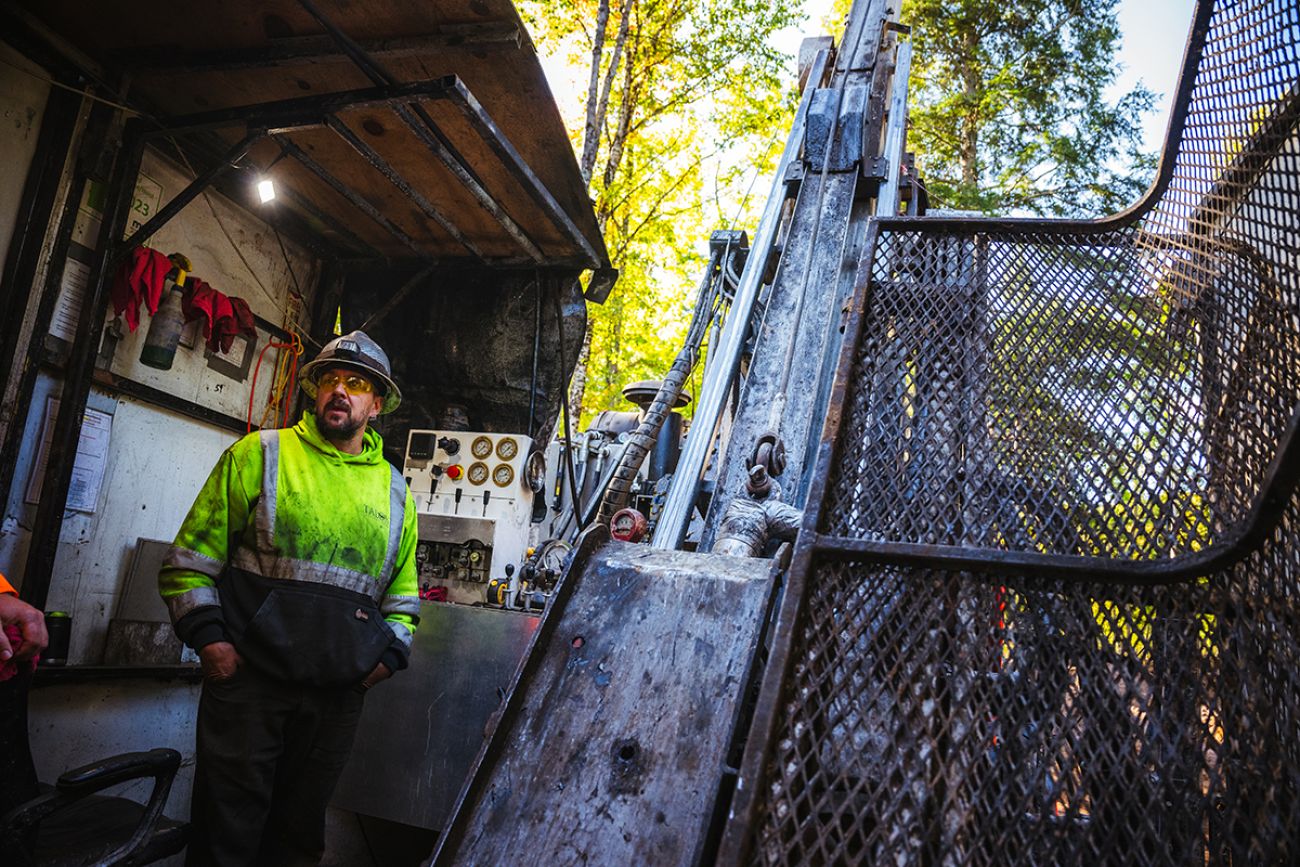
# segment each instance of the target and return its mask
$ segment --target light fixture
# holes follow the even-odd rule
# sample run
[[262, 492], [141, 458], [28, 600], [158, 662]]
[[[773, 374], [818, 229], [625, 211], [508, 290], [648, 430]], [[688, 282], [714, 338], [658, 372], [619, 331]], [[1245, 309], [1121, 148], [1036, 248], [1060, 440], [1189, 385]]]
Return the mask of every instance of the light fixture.
[[270, 178], [263, 178], [257, 184], [257, 190], [261, 204], [266, 204], [274, 200], [276, 196], [274, 184]]

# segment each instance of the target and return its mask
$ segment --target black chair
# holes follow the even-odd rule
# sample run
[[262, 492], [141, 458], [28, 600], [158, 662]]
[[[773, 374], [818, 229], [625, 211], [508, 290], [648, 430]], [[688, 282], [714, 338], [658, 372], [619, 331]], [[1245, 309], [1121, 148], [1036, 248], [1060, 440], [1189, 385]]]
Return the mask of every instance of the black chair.
[[[189, 825], [166, 818], [162, 812], [182, 757], [172, 748], [120, 754], [64, 773], [52, 787], [37, 783], [27, 731], [27, 698], [31, 675], [26, 673], [0, 685], [0, 814], [0, 863], [10, 867], [67, 867], [74, 865], [136, 865], [149, 863], [182, 851], [188, 842]], [[105, 789], [135, 779], [151, 778], [155, 781], [147, 804], [141, 804], [126, 798], [97, 794]]]

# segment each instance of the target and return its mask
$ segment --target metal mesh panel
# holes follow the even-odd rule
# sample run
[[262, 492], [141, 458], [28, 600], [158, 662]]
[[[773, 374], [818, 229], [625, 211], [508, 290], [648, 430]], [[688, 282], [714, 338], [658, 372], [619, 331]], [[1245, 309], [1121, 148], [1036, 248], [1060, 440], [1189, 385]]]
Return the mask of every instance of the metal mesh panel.
[[1203, 549], [1248, 518], [1300, 395], [1298, 291], [1294, 274], [1275, 275], [1294, 266], [1294, 252], [1274, 247], [1275, 260], [1236, 244], [1216, 250], [1212, 262], [1193, 262], [1174, 241], [1139, 229], [1094, 236], [881, 232], [873, 268], [870, 300], [848, 390], [840, 457], [833, 468], [821, 529], [828, 535], [1134, 559], [1173, 557]]
[[[1293, 0], [1201, 0], [1175, 127], [1182, 130], [1155, 203], [1098, 225], [1036, 221], [880, 221], [832, 399], [833, 447], [823, 451], [810, 509], [817, 533], [802, 534], [736, 801], [740, 818], [727, 833], [752, 860], [774, 864], [1300, 864], [1300, 506], [1277, 462], [1291, 441], [1300, 390], [1300, 12]], [[1144, 587], [1099, 577], [1105, 564], [1191, 563], [1231, 539], [1252, 541], [1244, 559], [1177, 583]], [[1097, 572], [1005, 571], [1012, 554], [1020, 565], [1084, 556]], [[973, 572], [941, 571], [919, 545], [965, 551]]]
[[[1092, 586], [1028, 579], [1009, 581], [964, 574], [910, 571], [821, 559], [811, 571], [806, 621], [795, 637], [793, 676], [780, 708], [781, 732], [767, 766], [755, 855], [768, 864], [1291, 864], [1300, 859], [1300, 729], [1299, 618], [1296, 607], [1297, 553], [1292, 545], [1274, 543], [1234, 570], [1204, 581], [1159, 587]], [[1280, 532], [1289, 541], [1299, 529], [1294, 509]]]
[[820, 529], [831, 536], [1131, 559], [1174, 558], [1206, 548], [1241, 526], [1258, 499], [1266, 473], [1300, 397], [1296, 347], [1300, 347], [1300, 131], [1300, 65], [1296, 56], [1300, 13], [1290, 1], [1222, 2], [1211, 19], [1169, 185], [1158, 203], [1141, 218], [1105, 232], [958, 223], [936, 231], [883, 227], [877, 241], [840, 442]]

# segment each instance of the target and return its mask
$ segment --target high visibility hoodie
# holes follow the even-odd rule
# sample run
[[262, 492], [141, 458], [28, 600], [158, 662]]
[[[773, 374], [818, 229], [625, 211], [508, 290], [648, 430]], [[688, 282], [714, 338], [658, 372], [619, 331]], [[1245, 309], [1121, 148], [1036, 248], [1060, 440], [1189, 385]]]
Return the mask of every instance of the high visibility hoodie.
[[384, 458], [380, 434], [367, 428], [360, 455], [345, 454], [323, 438], [310, 411], [295, 427], [247, 435], [224, 452], [194, 501], [160, 570], [159, 585], [178, 637], [196, 650], [215, 641], [230, 641], [248, 663], [277, 678], [320, 685], [359, 683], [381, 660], [393, 671], [405, 668], [420, 609], [415, 563], [416, 516], [412, 497], [401, 475]]

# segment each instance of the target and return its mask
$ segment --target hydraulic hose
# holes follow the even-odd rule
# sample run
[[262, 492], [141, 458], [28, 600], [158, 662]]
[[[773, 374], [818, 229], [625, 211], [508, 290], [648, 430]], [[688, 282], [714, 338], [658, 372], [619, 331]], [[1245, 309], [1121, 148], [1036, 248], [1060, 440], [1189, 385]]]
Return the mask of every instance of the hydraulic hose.
[[653, 447], [665, 419], [674, 406], [697, 359], [702, 338], [712, 315], [709, 297], [714, 283], [719, 277], [725, 255], [731, 254], [732, 248], [729, 242], [725, 248], [713, 250], [700, 285], [691, 324], [683, 345], [636, 429], [632, 434], [601, 501], [596, 522], [607, 525], [616, 513], [627, 505], [632, 485], [643, 462]]

